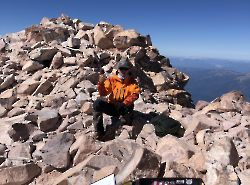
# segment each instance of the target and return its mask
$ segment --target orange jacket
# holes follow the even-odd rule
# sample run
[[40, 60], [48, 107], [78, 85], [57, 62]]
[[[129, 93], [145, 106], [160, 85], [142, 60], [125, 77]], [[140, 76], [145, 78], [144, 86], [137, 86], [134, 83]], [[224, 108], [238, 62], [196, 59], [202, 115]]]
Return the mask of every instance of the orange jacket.
[[131, 77], [125, 78], [125, 80], [123, 82], [117, 75], [113, 75], [104, 81], [104, 83], [98, 83], [98, 89], [100, 96], [105, 96], [109, 95], [109, 102], [114, 102], [112, 103], [118, 102], [122, 102], [126, 105], [130, 105], [134, 103], [134, 101], [138, 99], [139, 98], [140, 88], [136, 85], [136, 81]]

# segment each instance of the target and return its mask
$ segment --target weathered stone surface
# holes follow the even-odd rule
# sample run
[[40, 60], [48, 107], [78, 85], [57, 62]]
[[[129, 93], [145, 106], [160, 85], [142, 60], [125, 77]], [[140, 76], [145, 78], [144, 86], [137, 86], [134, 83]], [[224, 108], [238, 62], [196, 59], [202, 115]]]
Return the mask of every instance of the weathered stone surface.
[[29, 61], [28, 60], [22, 68], [23, 71], [32, 72], [36, 71], [43, 68], [43, 65], [36, 61], [30, 60]]
[[7, 90], [6, 90], [0, 94], [0, 105], [6, 109], [11, 109], [13, 104], [16, 100], [17, 99], [16, 90], [14, 89], [9, 89]]
[[93, 180], [94, 182], [99, 180], [111, 174], [115, 174], [115, 176], [118, 172], [118, 170], [116, 166], [112, 165], [110, 166], [106, 166], [102, 168], [99, 170], [95, 171], [94, 175], [93, 176]]
[[0, 105], [0, 118], [4, 116], [7, 112], [7, 111], [4, 107]]
[[81, 135], [70, 148], [70, 152], [71, 154], [76, 153], [74, 159], [73, 158], [73, 163], [74, 165], [78, 164], [86, 159], [88, 155], [93, 153], [100, 149], [101, 148], [94, 140], [83, 135]]
[[223, 167], [219, 169], [215, 168], [213, 165], [209, 165], [207, 168], [207, 171], [204, 183], [206, 184], [217, 185], [238, 185], [238, 179], [237, 175], [234, 171], [234, 168], [231, 166]]
[[105, 36], [104, 32], [103, 31], [99, 25], [96, 25], [94, 29], [94, 40], [96, 45], [102, 49], [108, 49], [113, 47], [113, 44], [111, 40]]
[[75, 48], [79, 49], [77, 48], [79, 48], [81, 43], [79, 38], [71, 37], [69, 37], [67, 41], [67, 43], [68, 47]]
[[15, 76], [12, 74], [11, 74], [7, 76], [1, 84], [0, 82], [0, 90], [8, 88], [13, 85], [13, 84], [15, 81]]
[[8, 154], [8, 158], [11, 159], [24, 160], [28, 160], [32, 158], [31, 155], [32, 151], [33, 153], [34, 147], [31, 143], [14, 143], [9, 150], [10, 150]]
[[76, 100], [77, 104], [81, 106], [86, 102], [91, 99], [90, 98], [86, 93], [85, 93], [81, 92], [77, 94], [79, 95], [76, 96]]
[[0, 39], [0, 51], [3, 51], [5, 48], [6, 44], [4, 40], [2, 39]]
[[50, 68], [51, 69], [57, 69], [63, 65], [63, 57], [61, 52], [57, 52], [54, 56], [51, 63]]
[[8, 133], [11, 129], [11, 125], [5, 124], [4, 121], [1, 125], [0, 123], [0, 143], [4, 144], [9, 145], [13, 142], [11, 138], [10, 138]]
[[63, 169], [67, 167], [68, 167], [70, 161], [69, 150], [70, 147], [74, 141], [74, 137], [72, 134], [68, 133], [61, 133], [59, 134], [50, 140], [47, 141], [42, 149], [41, 149], [43, 161], [47, 164], [59, 169]]
[[0, 155], [4, 155], [5, 151], [7, 148], [5, 145], [0, 143]]
[[139, 34], [134, 30], [126, 30], [121, 32], [117, 34], [116, 34], [113, 40], [114, 46], [119, 49], [126, 49], [131, 46], [142, 46], [143, 44], [139, 39]]
[[27, 80], [20, 84], [17, 89], [17, 93], [20, 94], [24, 94], [31, 95], [33, 93], [40, 83], [41, 82], [31, 79], [27, 79]]
[[223, 138], [218, 139], [217, 138], [211, 147], [211, 149], [207, 152], [206, 157], [207, 161], [211, 163], [217, 162], [220, 163], [225, 166], [228, 165], [237, 166], [239, 161], [239, 155], [232, 140], [230, 138], [226, 137], [221, 137]]
[[167, 135], [165, 136], [159, 140], [158, 145], [157, 143], [156, 153], [162, 157], [162, 161], [168, 162], [178, 161], [178, 163], [188, 163], [188, 161], [194, 154], [194, 152], [192, 148], [185, 142], [175, 137], [170, 135]]
[[72, 100], [67, 101], [69, 102], [64, 102], [60, 108], [59, 110], [59, 114], [63, 117], [66, 117], [67, 115], [69, 116], [77, 114], [79, 111], [78, 106], [76, 101], [71, 99]]
[[41, 170], [36, 164], [30, 163], [32, 164], [27, 164], [20, 166], [9, 167], [0, 169], [0, 184], [7, 185], [20, 185], [29, 183], [32, 179], [40, 174]]
[[27, 124], [26, 125], [24, 121], [20, 121], [24, 123], [18, 123], [18, 120], [17, 123], [16, 123], [12, 125], [12, 129], [8, 131], [9, 137], [14, 141], [26, 141], [28, 140], [30, 135], [32, 134], [35, 129], [35, 125], [29, 123]]
[[48, 61], [52, 60], [52, 59], [56, 53], [57, 51], [57, 49], [56, 48], [48, 47], [47, 48], [45, 47], [43, 48], [39, 48], [32, 50], [29, 54], [29, 56], [32, 60], [41, 61], [39, 62]]
[[91, 102], [86, 102], [82, 105], [81, 110], [82, 112], [88, 115], [91, 115], [93, 112], [93, 106]]
[[177, 177], [184, 178], [201, 178], [201, 175], [197, 171], [192, 168], [186, 166], [182, 164], [179, 164], [178, 162], [174, 162], [170, 164], [165, 171], [164, 177], [173, 178], [179, 178]]
[[8, 112], [7, 116], [10, 117], [18, 116], [19, 115], [25, 113], [25, 109], [17, 107], [14, 107], [13, 109]]
[[39, 85], [34, 92], [33, 95], [36, 95], [40, 93], [43, 94], [49, 94], [53, 87], [53, 84], [48, 80], [45, 80], [41, 81]]
[[38, 110], [32, 114], [32, 115], [37, 122], [38, 126], [40, 130], [45, 132], [53, 130], [55, 130], [58, 126], [57, 122], [58, 124], [59, 115], [57, 110], [56, 109], [46, 108], [41, 109], [43, 110]]
[[63, 59], [63, 63], [69, 65], [75, 65], [76, 63], [76, 58], [74, 57], [67, 57]]
[[250, 169], [246, 170], [238, 174], [240, 180], [242, 185], [248, 185], [250, 181]]

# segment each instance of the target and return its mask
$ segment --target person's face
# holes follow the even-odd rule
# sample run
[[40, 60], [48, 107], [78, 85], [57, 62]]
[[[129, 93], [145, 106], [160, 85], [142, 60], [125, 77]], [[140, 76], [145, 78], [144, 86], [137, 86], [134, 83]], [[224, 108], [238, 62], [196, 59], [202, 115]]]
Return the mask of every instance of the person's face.
[[119, 73], [121, 73], [122, 75], [126, 75], [128, 73], [129, 69], [127, 68], [120, 68], [118, 69]]

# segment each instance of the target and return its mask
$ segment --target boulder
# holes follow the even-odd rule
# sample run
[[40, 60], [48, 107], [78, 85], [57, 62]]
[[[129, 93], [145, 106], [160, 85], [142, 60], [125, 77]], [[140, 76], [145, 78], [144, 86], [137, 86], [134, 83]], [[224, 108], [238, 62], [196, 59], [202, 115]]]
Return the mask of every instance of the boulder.
[[79, 111], [78, 106], [76, 101], [72, 99], [71, 98], [68, 102], [64, 102], [60, 108], [59, 110], [59, 114], [63, 117], [66, 117], [67, 115], [69, 116], [77, 114]]
[[72, 48], [79, 49], [81, 43], [79, 38], [71, 37], [69, 37], [67, 41], [67, 43], [68, 47]]
[[9, 137], [14, 141], [26, 141], [28, 140], [30, 135], [34, 132], [35, 128], [35, 125], [28, 123], [28, 124], [23, 121], [21, 122], [23, 123], [18, 123], [18, 122], [13, 124], [12, 127], [12, 129], [8, 131]]
[[46, 108], [46, 107], [40, 110], [35, 111], [31, 116], [36, 118], [34, 118], [37, 122], [38, 126], [41, 131], [47, 132], [53, 130], [55, 130], [59, 125], [58, 126], [59, 115], [57, 110], [56, 109]]
[[76, 58], [74, 57], [67, 57], [63, 59], [63, 63], [67, 65], [75, 65], [76, 63]]
[[13, 74], [9, 74], [11, 75], [6, 76], [3, 82], [1, 83], [0, 84], [0, 90], [2, 90], [10, 87], [14, 84], [16, 80], [15, 81], [15, 76]]
[[32, 163], [29, 164], [27, 164], [19, 166], [15, 166], [3, 168], [0, 169], [0, 184], [5, 185], [21, 185], [26, 184], [32, 181], [32, 179], [41, 174], [41, 170], [36, 164]]
[[57, 49], [52, 47], [40, 47], [42, 48], [37, 48], [33, 50], [29, 53], [29, 57], [33, 60], [39, 61], [40, 62], [47, 61], [51, 61], [54, 56], [57, 52]]
[[91, 115], [93, 112], [93, 106], [91, 102], [86, 102], [82, 105], [81, 110], [82, 112], [88, 115]]
[[34, 146], [30, 143], [15, 143], [8, 149], [10, 150], [8, 154], [8, 158], [10, 159], [23, 160], [30, 160], [32, 158], [31, 155], [31, 154], [34, 150]]
[[215, 139], [214, 143], [212, 144], [211, 148], [206, 154], [206, 161], [210, 163], [214, 163], [216, 162], [221, 164], [225, 166], [230, 165], [234, 166], [235, 168], [238, 164], [239, 160], [239, 155], [235, 146], [232, 140], [228, 137], [223, 137], [221, 138]]
[[6, 44], [4, 40], [2, 39], [0, 39], [0, 52], [4, 51], [4, 50], [6, 46]]
[[7, 114], [7, 109], [5, 109], [1, 104], [0, 107], [0, 118], [4, 116], [5, 116], [6, 112]]
[[29, 74], [29, 72], [33, 72], [43, 68], [43, 65], [36, 61], [30, 60], [29, 61], [28, 60], [22, 68], [23, 71], [27, 71]]
[[99, 25], [96, 25], [94, 29], [94, 38], [95, 46], [96, 44], [99, 48], [104, 49], [109, 49], [113, 47], [113, 44], [111, 40], [105, 36], [105, 34]]
[[53, 88], [53, 84], [48, 80], [44, 80], [42, 81], [41, 81], [39, 85], [34, 92], [33, 95], [42, 94], [46, 95], [50, 93]]
[[145, 46], [145, 43], [141, 42], [141, 40], [139, 38], [139, 34], [134, 30], [124, 30], [126, 31], [122, 31], [115, 35], [113, 42], [114, 46], [118, 49], [126, 49], [130, 47], [131, 46]]
[[15, 89], [7, 89], [9, 90], [5, 90], [4, 92], [1, 92], [0, 97], [0, 105], [6, 109], [8, 110], [12, 108], [13, 103], [17, 100], [17, 94]]
[[188, 163], [188, 160], [193, 156], [195, 152], [193, 148], [191, 147], [185, 142], [171, 135], [167, 135], [160, 139], [159, 138], [159, 142], [157, 144], [156, 153], [162, 157], [162, 161], [169, 163], [174, 161], [178, 161], [178, 163], [184, 163], [182, 164]]
[[40, 83], [39, 81], [34, 80], [30, 78], [26, 80], [17, 87], [17, 92], [18, 94], [22, 94], [31, 95], [33, 93]]
[[57, 69], [63, 65], [63, 57], [61, 52], [57, 52], [54, 56], [51, 62], [50, 69]]
[[54, 137], [46, 142], [44, 146], [41, 150], [42, 154], [42, 158], [45, 163], [54, 167], [58, 169], [64, 169], [68, 167], [69, 166], [70, 158], [69, 151], [70, 147], [74, 141], [74, 137], [72, 134], [68, 133], [61, 133], [59, 134], [58, 134]]
[[25, 109], [23, 108], [18, 107], [14, 107], [13, 109], [8, 112], [7, 116], [10, 117], [19, 116], [17, 115], [24, 114], [25, 113]]
[[118, 168], [116, 166], [112, 165], [108, 166], [106, 166], [94, 172], [93, 179], [94, 182], [99, 180], [103, 178], [109, 176], [107, 175], [115, 174], [115, 176], [118, 172]]
[[242, 172], [238, 173], [238, 176], [240, 180], [241, 184], [242, 185], [248, 185], [250, 181], [250, 169], [249, 169], [247, 170], [246, 170]]
[[96, 142], [92, 139], [84, 135], [81, 135], [80, 137], [76, 139], [75, 143], [70, 147], [70, 153], [72, 154], [76, 153], [74, 158], [73, 160], [73, 164], [76, 165], [85, 160], [89, 155], [94, 153], [100, 149], [101, 148], [99, 144], [95, 143]]

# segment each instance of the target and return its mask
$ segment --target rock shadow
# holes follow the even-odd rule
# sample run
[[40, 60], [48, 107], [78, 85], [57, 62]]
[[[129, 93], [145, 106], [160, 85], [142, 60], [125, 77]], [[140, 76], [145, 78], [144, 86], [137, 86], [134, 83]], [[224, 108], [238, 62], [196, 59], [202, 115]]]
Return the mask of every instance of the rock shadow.
[[122, 131], [122, 126], [125, 125], [132, 126], [132, 131], [130, 137], [130, 139], [134, 139], [135, 140], [142, 130], [144, 125], [147, 124], [153, 124], [155, 128], [155, 132], [157, 136], [162, 137], [163, 137], [168, 134], [170, 134], [177, 137], [182, 137], [184, 134], [185, 130], [178, 121], [174, 119], [169, 117], [167, 114], [163, 113], [159, 114], [154, 112], [147, 113], [143, 113], [135, 110], [134, 109], [133, 114], [132, 122], [128, 123], [122, 123], [122, 120], [118, 118], [112, 118], [112, 124], [106, 126], [106, 133], [102, 139], [104, 141], [112, 140], [113, 139], [117, 136], [119, 136]]

